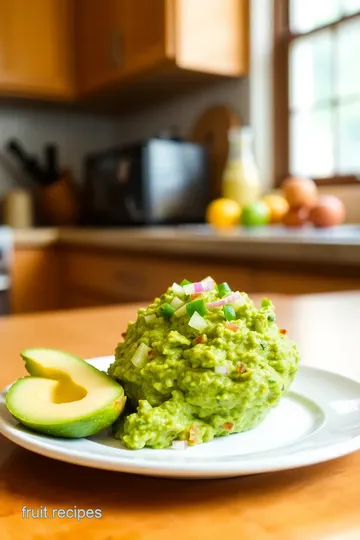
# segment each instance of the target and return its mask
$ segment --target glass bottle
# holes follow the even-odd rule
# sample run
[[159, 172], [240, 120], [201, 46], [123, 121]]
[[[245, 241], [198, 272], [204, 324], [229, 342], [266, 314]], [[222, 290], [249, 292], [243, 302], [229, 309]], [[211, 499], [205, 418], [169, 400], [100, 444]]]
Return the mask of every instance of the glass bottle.
[[261, 184], [259, 176], [259, 172], [254, 157], [252, 145], [253, 140], [251, 127], [241, 127], [231, 128], [228, 135], [229, 145], [229, 152], [228, 159], [223, 174], [222, 185], [223, 197], [229, 198], [235, 200], [242, 207], [243, 207], [259, 199], [261, 195]]

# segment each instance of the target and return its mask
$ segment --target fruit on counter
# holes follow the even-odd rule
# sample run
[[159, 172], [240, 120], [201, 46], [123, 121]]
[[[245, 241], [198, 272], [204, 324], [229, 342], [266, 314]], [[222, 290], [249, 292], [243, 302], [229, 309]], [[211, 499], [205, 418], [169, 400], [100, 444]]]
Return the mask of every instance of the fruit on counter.
[[245, 226], [249, 227], [254, 226], [259, 226], [268, 225], [270, 218], [270, 211], [268, 205], [262, 201], [258, 201], [253, 203], [246, 206], [243, 210], [241, 216], [241, 223]]
[[283, 190], [283, 194], [291, 208], [296, 208], [304, 206], [310, 208], [316, 205], [317, 200], [318, 196], [318, 190], [316, 185], [314, 181], [310, 179], [306, 178], [288, 178], [282, 185]]
[[79, 358], [55, 349], [26, 349], [21, 355], [26, 363], [26, 369], [30, 375], [20, 379], [11, 386], [6, 396], [6, 405], [11, 414], [21, 423], [34, 430], [49, 435], [70, 438], [79, 438], [92, 435], [113, 424], [120, 415], [124, 407], [126, 399], [122, 386], [109, 377], [106, 373], [102, 372]]
[[316, 206], [312, 208], [309, 215], [309, 219], [312, 223], [314, 225], [318, 227], [329, 227], [339, 225], [344, 222], [346, 213], [344, 204], [342, 202], [338, 197], [331, 195], [321, 195], [318, 199]]
[[241, 214], [241, 208], [239, 204], [234, 200], [226, 198], [219, 198], [212, 201], [208, 206], [206, 213], [206, 222], [216, 227], [225, 228], [229, 227], [233, 227], [238, 225]]
[[290, 208], [286, 214], [283, 219], [283, 224], [288, 227], [301, 227], [305, 225], [308, 220], [309, 214], [309, 208], [303, 206], [296, 208]]
[[280, 195], [274, 194], [268, 194], [261, 199], [268, 206], [270, 213], [270, 223], [274, 224], [277, 223], [281, 223], [284, 217], [287, 213], [289, 209], [289, 204], [285, 198]]

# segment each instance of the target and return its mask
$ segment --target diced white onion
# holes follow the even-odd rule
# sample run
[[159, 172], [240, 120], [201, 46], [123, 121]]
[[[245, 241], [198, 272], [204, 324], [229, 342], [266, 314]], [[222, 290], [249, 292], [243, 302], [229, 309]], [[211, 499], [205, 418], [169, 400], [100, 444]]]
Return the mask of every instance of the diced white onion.
[[215, 369], [215, 373], [222, 374], [227, 374], [229, 373], [229, 369], [228, 366], [222, 365], [224, 366], [216, 366]]
[[177, 310], [174, 314], [177, 317], [181, 317], [186, 315], [187, 314], [186, 305], [188, 304], [185, 304]]
[[240, 295], [240, 298], [232, 303], [233, 307], [236, 309], [247, 303], [246, 297], [244, 295]]
[[157, 314], [149, 314], [151, 315], [146, 315], [144, 318], [147, 324], [148, 323], [149, 323], [157, 318], [156, 315]]
[[207, 290], [213, 290], [215, 287], [215, 283], [214, 279], [209, 276], [208, 276], [200, 282], [203, 284], [206, 288], [207, 286]]
[[191, 327], [199, 331], [200, 332], [204, 331], [208, 325], [207, 321], [197, 312], [194, 312], [188, 324]]
[[188, 447], [188, 442], [184, 440], [184, 441], [179, 440], [176, 440], [172, 441], [172, 448], [175, 450], [186, 450]]
[[172, 290], [173, 290], [175, 294], [183, 295], [185, 294], [184, 291], [183, 287], [181, 286], [175, 282], [174, 282], [172, 286]]
[[173, 307], [177, 310], [178, 309], [185, 304], [184, 303], [184, 302], [177, 297], [174, 297], [170, 304]]
[[135, 367], [142, 368], [146, 363], [148, 359], [148, 352], [152, 349], [143, 343], [140, 343], [140, 344], [133, 356], [132, 355], [131, 361]]
[[185, 294], [189, 295], [190, 294], [194, 294], [195, 292], [195, 285], [194, 283], [190, 283], [183, 286], [183, 291], [184, 289]]

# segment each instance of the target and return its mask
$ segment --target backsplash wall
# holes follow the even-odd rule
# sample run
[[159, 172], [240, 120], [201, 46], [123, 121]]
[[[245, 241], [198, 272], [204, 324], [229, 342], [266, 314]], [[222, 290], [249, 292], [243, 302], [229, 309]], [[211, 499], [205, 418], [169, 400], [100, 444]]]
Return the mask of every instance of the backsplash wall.
[[41, 156], [44, 144], [49, 142], [58, 143], [61, 166], [71, 168], [77, 182], [81, 182], [83, 158], [87, 153], [100, 150], [118, 144], [128, 143], [154, 135], [171, 126], [176, 126], [183, 137], [188, 135], [195, 119], [206, 107], [218, 103], [224, 103], [235, 107], [243, 120], [248, 122], [248, 85], [246, 80], [228, 80], [170, 101], [145, 111], [116, 117], [102, 117], [65, 111], [22, 108], [0, 108], [0, 197], [14, 186], [30, 186], [31, 184], [22, 171], [15, 159], [4, 150], [4, 146], [9, 138], [16, 138], [23, 144], [27, 151]]
[[187, 138], [190, 134], [196, 118], [207, 108], [215, 104], [224, 104], [234, 108], [239, 115], [242, 123], [249, 123], [249, 88], [247, 79], [240, 79], [236, 80], [230, 80], [216, 84], [211, 87], [172, 100], [148, 110], [122, 117], [120, 124], [119, 139], [120, 143], [127, 143], [155, 135], [165, 128], [175, 126], [178, 130], [179, 135]]
[[58, 143], [59, 148], [60, 166], [65, 167], [70, 167], [77, 181], [81, 176], [82, 160], [85, 154], [92, 151], [101, 149], [113, 144], [116, 139], [118, 131], [118, 120], [68, 112], [64, 111], [34, 110], [27, 108], [1, 108], [0, 113], [0, 197], [13, 186], [30, 186], [31, 182], [22, 171], [18, 163], [3, 147], [10, 137], [18, 139], [27, 151], [35, 154], [41, 158], [44, 144], [50, 142]]

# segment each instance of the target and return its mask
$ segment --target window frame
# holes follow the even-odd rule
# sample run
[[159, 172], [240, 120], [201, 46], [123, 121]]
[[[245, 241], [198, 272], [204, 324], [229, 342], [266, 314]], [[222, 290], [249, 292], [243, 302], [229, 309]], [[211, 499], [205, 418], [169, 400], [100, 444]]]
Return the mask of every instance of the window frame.
[[[289, 51], [291, 42], [298, 38], [313, 35], [326, 29], [335, 28], [347, 21], [360, 17], [360, 12], [342, 17], [336, 21], [316, 28], [303, 33], [292, 33], [290, 29], [290, 0], [273, 0], [274, 25], [273, 38], [273, 113], [274, 123], [273, 127], [274, 171], [275, 186], [279, 187], [286, 177], [290, 176], [290, 121], [289, 86]], [[360, 184], [360, 175], [337, 175], [330, 177], [312, 179], [319, 185], [333, 185]]]

